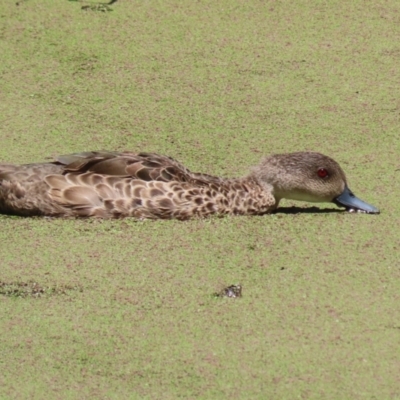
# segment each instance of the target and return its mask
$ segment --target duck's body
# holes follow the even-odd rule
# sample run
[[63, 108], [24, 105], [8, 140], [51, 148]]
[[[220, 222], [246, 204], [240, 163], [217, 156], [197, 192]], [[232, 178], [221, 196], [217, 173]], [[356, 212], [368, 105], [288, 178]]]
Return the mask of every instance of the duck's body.
[[[342, 203], [338, 199], [347, 189], [346, 178], [339, 165], [333, 160], [318, 153], [304, 152], [268, 157], [245, 178], [225, 179], [204, 174], [193, 173], [172, 158], [155, 154], [122, 152], [88, 152], [58, 157], [56, 161], [48, 163], [20, 165], [0, 164], [0, 212], [28, 216], [36, 215], [115, 218], [130, 217], [141, 219], [186, 219], [197, 216], [204, 217], [211, 214], [260, 215], [276, 210], [281, 198], [287, 198], [310, 201], [332, 201], [367, 212], [376, 213], [377, 209], [362, 202], [357, 205]], [[321, 176], [321, 170], [327, 171], [327, 175]], [[370, 206], [363, 210], [360, 204]]]

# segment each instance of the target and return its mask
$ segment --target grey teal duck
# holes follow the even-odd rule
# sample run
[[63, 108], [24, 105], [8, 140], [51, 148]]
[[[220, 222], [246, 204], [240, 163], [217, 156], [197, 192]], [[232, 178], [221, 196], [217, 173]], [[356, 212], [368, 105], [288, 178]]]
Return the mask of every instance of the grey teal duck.
[[0, 164], [0, 212], [25, 216], [95, 217], [108, 218], [133, 217], [139, 219], [188, 219], [192, 217], [205, 217], [212, 214], [251, 215], [260, 215], [274, 211], [282, 198], [310, 202], [331, 202], [348, 210], [376, 214], [380, 212], [377, 208], [358, 199], [348, 187], [345, 174], [339, 164], [331, 158], [316, 152], [301, 152], [273, 155], [266, 158], [245, 177], [230, 179], [192, 172], [173, 158], [156, 154], [146, 153], [93, 151], [61, 156], [53, 162], [20, 165]]

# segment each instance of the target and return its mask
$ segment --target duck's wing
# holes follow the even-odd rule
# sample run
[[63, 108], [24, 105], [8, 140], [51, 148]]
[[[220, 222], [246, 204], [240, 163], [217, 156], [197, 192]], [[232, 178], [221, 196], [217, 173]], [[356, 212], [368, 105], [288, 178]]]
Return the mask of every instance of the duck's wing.
[[168, 182], [172, 181], [183, 182], [187, 182], [191, 180], [193, 174], [185, 167], [177, 161], [169, 157], [152, 153], [136, 153], [123, 152], [119, 153], [115, 152], [89, 152], [60, 156], [55, 160], [59, 163], [64, 165], [64, 174], [70, 173], [79, 174], [83, 174], [89, 172], [101, 175], [125, 177], [145, 181], [159, 181]]
[[100, 216], [133, 216], [151, 218], [157, 216], [158, 218], [173, 214], [176, 205], [188, 201], [183, 199], [184, 191], [215, 184], [220, 178], [190, 172], [187, 168], [172, 158], [152, 153], [133, 153], [87, 152], [58, 157], [56, 162], [63, 166], [63, 174], [46, 176], [45, 181], [49, 188], [48, 194], [54, 202], [72, 211], [74, 215], [85, 216], [95, 215]]
[[64, 165], [64, 174], [69, 173], [84, 174], [82, 173], [90, 172], [102, 175], [128, 177], [148, 182], [152, 181], [173, 182], [183, 182], [197, 184], [208, 184], [221, 182], [221, 178], [206, 174], [194, 173], [173, 158], [155, 153], [148, 153], [112, 152], [101, 151], [97, 152], [89, 152], [77, 153], [69, 155], [59, 156], [57, 162]]

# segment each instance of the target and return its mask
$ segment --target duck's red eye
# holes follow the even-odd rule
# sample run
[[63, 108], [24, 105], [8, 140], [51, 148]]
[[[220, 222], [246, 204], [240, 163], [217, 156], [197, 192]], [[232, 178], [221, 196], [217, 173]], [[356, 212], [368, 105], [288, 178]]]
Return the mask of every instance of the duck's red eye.
[[328, 175], [328, 171], [325, 169], [324, 168], [320, 168], [317, 173], [319, 174], [317, 175], [321, 178], [326, 178]]

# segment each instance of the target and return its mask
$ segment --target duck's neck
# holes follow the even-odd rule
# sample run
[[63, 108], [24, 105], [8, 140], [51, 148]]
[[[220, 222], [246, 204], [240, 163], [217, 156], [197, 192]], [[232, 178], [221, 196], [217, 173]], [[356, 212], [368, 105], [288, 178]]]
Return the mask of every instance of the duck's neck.
[[250, 215], [264, 214], [275, 210], [275, 199], [271, 192], [262, 187], [254, 177], [248, 175], [248, 177], [232, 179], [222, 179], [218, 178], [218, 182], [211, 182], [206, 186], [201, 189], [201, 193], [202, 203], [199, 210], [199, 214], [206, 212], [206, 214], [215, 214]]

